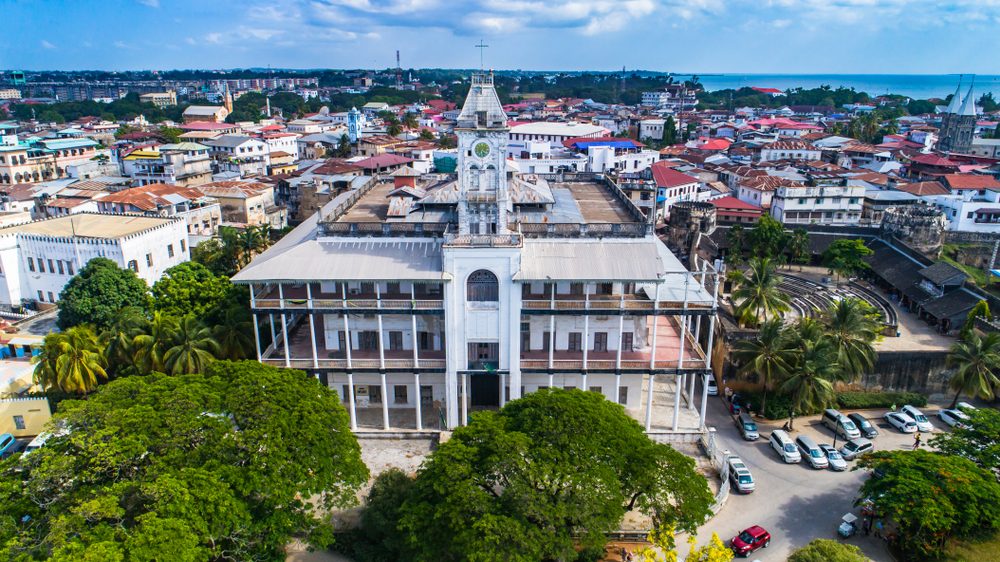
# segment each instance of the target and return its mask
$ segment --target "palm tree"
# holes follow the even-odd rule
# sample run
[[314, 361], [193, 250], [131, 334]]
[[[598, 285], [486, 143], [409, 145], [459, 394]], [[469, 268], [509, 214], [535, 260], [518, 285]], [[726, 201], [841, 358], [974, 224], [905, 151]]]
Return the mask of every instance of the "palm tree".
[[737, 289], [732, 293], [733, 301], [736, 305], [736, 316], [742, 325], [755, 325], [762, 321], [772, 317], [776, 317], [790, 309], [788, 296], [779, 289], [780, 278], [776, 273], [775, 263], [769, 258], [754, 258], [749, 261], [748, 273], [745, 279]]
[[133, 338], [134, 363], [141, 373], [148, 374], [155, 371], [160, 372], [165, 370], [164, 358], [166, 351], [173, 346], [174, 334], [177, 329], [177, 319], [159, 312], [155, 312], [145, 331]]
[[81, 325], [69, 329], [62, 333], [52, 333], [45, 337], [43, 353], [31, 360], [36, 363], [34, 381], [46, 388], [56, 387], [65, 392], [88, 393], [94, 390], [98, 384], [98, 378], [107, 379], [104, 356], [97, 336], [90, 326]]
[[251, 334], [253, 334], [251, 323], [246, 310], [239, 306], [233, 306], [223, 312], [221, 320], [213, 329], [213, 335], [219, 346], [218, 358], [223, 359], [238, 360], [247, 358], [252, 352], [254, 345]]
[[219, 345], [212, 336], [212, 331], [193, 316], [185, 316], [180, 321], [175, 331], [173, 344], [164, 355], [164, 366], [167, 373], [172, 375], [200, 373], [204, 371], [205, 367], [214, 360], [219, 352]]
[[403, 116], [402, 124], [408, 129], [414, 129], [418, 127], [418, 120], [416, 114], [408, 112]]
[[794, 230], [789, 240], [789, 252], [792, 263], [797, 263], [800, 267], [799, 271], [802, 271], [802, 265], [808, 262], [810, 249], [808, 232], [803, 228], [799, 228]]
[[149, 323], [138, 308], [130, 307], [122, 310], [114, 324], [101, 335], [101, 340], [105, 347], [104, 353], [107, 364], [112, 372], [128, 366], [134, 365], [135, 354], [134, 341], [135, 337], [143, 333]]
[[876, 352], [873, 344], [879, 339], [880, 321], [879, 313], [868, 303], [856, 298], [845, 298], [838, 301], [823, 313], [821, 320], [827, 336], [831, 341], [837, 353], [837, 361], [841, 368], [843, 377], [851, 379], [873, 369], [876, 358]]
[[1000, 364], [1000, 334], [992, 332], [980, 337], [975, 331], [971, 331], [964, 338], [953, 345], [947, 359], [948, 365], [957, 367], [956, 371], [948, 384], [956, 393], [951, 405], [954, 409], [961, 393], [965, 392], [970, 395], [977, 395], [984, 399], [994, 398], [995, 389], [1000, 383], [994, 371]]
[[821, 409], [830, 405], [835, 398], [833, 382], [838, 377], [839, 367], [836, 362], [836, 351], [828, 338], [802, 339], [798, 360], [778, 389], [782, 393], [788, 395], [792, 402], [788, 426], [792, 427], [795, 414], [805, 411]]
[[796, 358], [797, 350], [786, 334], [780, 319], [774, 318], [763, 323], [756, 339], [737, 341], [733, 351], [733, 357], [736, 362], [741, 365], [740, 374], [756, 373], [760, 378], [763, 389], [761, 403], [761, 412], [766, 412], [766, 403], [767, 393], [775, 382], [784, 378], [788, 373]]

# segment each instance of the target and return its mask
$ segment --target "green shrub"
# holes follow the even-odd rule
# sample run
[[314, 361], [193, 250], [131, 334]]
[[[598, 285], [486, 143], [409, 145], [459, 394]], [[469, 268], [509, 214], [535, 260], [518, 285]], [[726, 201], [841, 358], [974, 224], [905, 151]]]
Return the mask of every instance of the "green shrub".
[[845, 409], [857, 409], [888, 408], [894, 405], [898, 407], [908, 404], [920, 407], [926, 406], [927, 402], [926, 396], [912, 392], [876, 392], [850, 391], [837, 393], [837, 402], [839, 407]]

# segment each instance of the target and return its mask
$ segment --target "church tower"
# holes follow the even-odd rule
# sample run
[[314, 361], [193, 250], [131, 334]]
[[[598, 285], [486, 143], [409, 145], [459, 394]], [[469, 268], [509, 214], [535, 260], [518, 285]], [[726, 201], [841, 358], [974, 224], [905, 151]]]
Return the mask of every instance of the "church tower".
[[229, 88], [228, 81], [226, 81], [224, 93], [223, 104], [228, 113], [232, 114], [233, 108], [233, 99]]
[[460, 193], [458, 208], [459, 234], [504, 234], [508, 232], [508, 215], [511, 210], [506, 173], [506, 155], [509, 129], [506, 116], [494, 87], [492, 73], [477, 73], [472, 75], [471, 86], [461, 112], [457, 120], [456, 132], [458, 139], [458, 178]]
[[977, 115], [973, 85], [970, 85], [968, 92], [964, 98], [960, 95], [961, 86], [960, 84], [942, 118], [942, 124], [939, 136], [938, 149], [943, 152], [967, 154], [971, 149], [978, 116]]

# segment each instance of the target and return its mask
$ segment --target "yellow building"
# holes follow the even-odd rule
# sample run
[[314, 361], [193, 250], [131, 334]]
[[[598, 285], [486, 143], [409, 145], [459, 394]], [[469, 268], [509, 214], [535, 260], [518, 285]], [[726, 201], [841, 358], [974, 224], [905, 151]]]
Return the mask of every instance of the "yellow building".
[[177, 105], [176, 91], [171, 90], [164, 92], [158, 92], [142, 94], [140, 96], [140, 101], [144, 103], [151, 103], [160, 108]]
[[19, 438], [36, 436], [43, 432], [45, 426], [52, 418], [48, 400], [44, 397], [25, 397], [17, 398], [0, 399], [0, 433], [10, 433]]

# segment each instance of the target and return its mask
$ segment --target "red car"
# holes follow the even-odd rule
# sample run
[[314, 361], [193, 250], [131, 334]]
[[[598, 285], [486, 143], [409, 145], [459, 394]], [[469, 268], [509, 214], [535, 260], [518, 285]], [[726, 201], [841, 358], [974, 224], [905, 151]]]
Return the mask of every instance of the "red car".
[[731, 547], [736, 555], [744, 557], [761, 548], [766, 548], [769, 544], [771, 538], [770, 533], [760, 526], [753, 526], [744, 530], [738, 535], [731, 540]]

